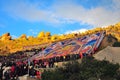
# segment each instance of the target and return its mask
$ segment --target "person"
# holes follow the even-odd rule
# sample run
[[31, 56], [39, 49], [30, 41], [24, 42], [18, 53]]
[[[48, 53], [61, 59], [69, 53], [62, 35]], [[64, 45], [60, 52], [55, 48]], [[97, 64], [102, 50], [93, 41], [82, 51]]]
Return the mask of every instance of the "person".
[[49, 68], [53, 68], [54, 63], [52, 59], [50, 59], [48, 64], [49, 66]]
[[41, 79], [41, 72], [40, 71], [36, 71], [36, 75], [37, 79]]
[[12, 65], [10, 71], [11, 69], [11, 76], [14, 80], [15, 74], [15, 67], [16, 66]]
[[2, 67], [2, 63], [0, 61], [0, 70]]
[[15, 79], [16, 80], [20, 80], [19, 76], [17, 75]]
[[44, 63], [44, 68], [46, 68], [47, 64], [45, 60]]
[[63, 61], [63, 56], [60, 56], [60, 61]]
[[30, 77], [34, 77], [36, 73], [35, 69], [33, 68], [35, 67], [30, 66], [30, 68], [29, 73]]
[[84, 54], [85, 53], [80, 53], [80, 58], [82, 59]]
[[56, 61], [54, 64], [56, 68], [58, 67], [58, 63]]
[[3, 69], [1, 67], [0, 72], [0, 80], [2, 80], [3, 74]]
[[10, 74], [10, 70], [7, 70], [4, 74], [5, 80], [10, 80], [11, 79]]
[[64, 54], [63, 59], [65, 62], [66, 57]]

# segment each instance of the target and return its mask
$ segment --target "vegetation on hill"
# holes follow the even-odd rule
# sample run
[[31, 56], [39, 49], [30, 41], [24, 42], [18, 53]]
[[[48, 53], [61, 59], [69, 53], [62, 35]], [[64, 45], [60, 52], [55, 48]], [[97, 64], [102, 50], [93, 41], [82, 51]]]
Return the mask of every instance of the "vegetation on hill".
[[120, 73], [119, 68], [120, 66], [117, 64], [113, 64], [106, 61], [100, 61], [96, 60], [91, 57], [85, 57], [87, 58], [83, 58], [82, 63], [78, 63], [77, 61], [70, 62], [66, 64], [65, 63], [65, 67], [57, 68], [54, 70], [48, 70], [43, 72], [42, 75], [42, 80], [119, 80], [120, 78]]
[[113, 47], [120, 47], [120, 42], [115, 42], [113, 45]]
[[[57, 35], [51, 35], [51, 33], [49, 32], [45, 32], [47, 33], [43, 32], [43, 31], [38, 34], [37, 37], [30, 36], [28, 37], [27, 38], [26, 34], [22, 34], [19, 38], [15, 39], [12, 39], [11, 35], [9, 34], [11, 33], [2, 34], [4, 35], [0, 36], [0, 55], [12, 54], [13, 53], [17, 51], [22, 51], [28, 49], [36, 48], [45, 47], [40, 45], [43, 44], [46, 46], [49, 44], [53, 43], [54, 42], [64, 40], [66, 39], [79, 37], [92, 34], [98, 32], [102, 31], [106, 31], [107, 36], [108, 35], [111, 35], [117, 39], [119, 42], [120, 40], [120, 23], [116, 23], [118, 24], [107, 26], [109, 27], [103, 27], [105, 28], [100, 27], [94, 28], [96, 29], [89, 30], [83, 33], [73, 33], [69, 34]], [[32, 46], [34, 47], [31, 47]]]

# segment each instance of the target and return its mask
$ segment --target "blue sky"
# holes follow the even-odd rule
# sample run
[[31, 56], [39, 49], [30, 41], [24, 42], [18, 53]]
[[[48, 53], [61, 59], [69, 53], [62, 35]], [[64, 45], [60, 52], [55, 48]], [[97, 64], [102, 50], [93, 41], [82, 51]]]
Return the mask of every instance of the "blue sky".
[[83, 31], [97, 27], [103, 27], [112, 24], [116, 24], [114, 23], [120, 22], [120, 1], [118, 0], [0, 0], [0, 35], [1, 35], [7, 32], [10, 32], [13, 37], [18, 37], [22, 34], [26, 34], [28, 36], [37, 36], [37, 35], [40, 31], [44, 31], [46, 32], [48, 31], [52, 33], [50, 34], [62, 34], [74, 32]]

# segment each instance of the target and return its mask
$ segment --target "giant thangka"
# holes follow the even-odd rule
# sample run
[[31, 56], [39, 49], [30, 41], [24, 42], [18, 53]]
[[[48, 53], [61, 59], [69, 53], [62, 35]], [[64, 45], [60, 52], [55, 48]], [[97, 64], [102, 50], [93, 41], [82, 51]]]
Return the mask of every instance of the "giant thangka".
[[104, 35], [105, 32], [97, 32], [99, 33], [88, 35], [87, 35], [83, 37], [78, 38], [70, 39], [63, 41], [53, 43], [45, 49], [37, 54], [31, 57], [30, 60], [36, 59], [39, 60], [37, 59], [47, 58], [51, 58], [57, 56], [64, 56], [70, 54], [85, 54], [90, 55], [88, 54], [94, 53], [95, 49], [96, 49], [98, 48], [100, 44], [103, 39]]

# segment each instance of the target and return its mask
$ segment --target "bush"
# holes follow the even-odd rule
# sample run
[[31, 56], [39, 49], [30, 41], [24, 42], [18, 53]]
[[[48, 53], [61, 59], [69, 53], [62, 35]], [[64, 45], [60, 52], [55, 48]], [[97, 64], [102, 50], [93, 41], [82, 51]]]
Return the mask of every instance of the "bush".
[[116, 78], [117, 80], [118, 75], [117, 77], [118, 73], [117, 75], [118, 72], [117, 72], [119, 68], [119, 65], [118, 64], [114, 64], [110, 63], [107, 61], [100, 61], [96, 60], [91, 57], [86, 57], [85, 59], [84, 57], [81, 64], [76, 61], [73, 62], [73, 61], [66, 64], [64, 68], [58, 68], [53, 71], [45, 71], [42, 76], [43, 80], [92, 80], [90, 79], [98, 80], [99, 78], [104, 79], [109, 77], [110, 78]]
[[120, 47], [120, 42], [114, 42], [113, 47]]

